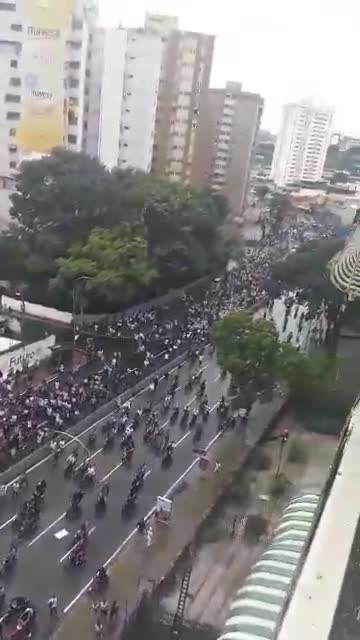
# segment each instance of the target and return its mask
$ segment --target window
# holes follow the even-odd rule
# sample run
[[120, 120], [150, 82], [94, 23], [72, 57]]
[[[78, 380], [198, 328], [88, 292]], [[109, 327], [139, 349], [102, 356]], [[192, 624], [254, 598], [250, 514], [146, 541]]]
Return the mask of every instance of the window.
[[14, 31], [21, 32], [22, 30], [22, 25], [20, 24], [11, 24], [11, 30]]
[[20, 97], [19, 95], [11, 94], [5, 94], [5, 102], [20, 103]]
[[73, 134], [69, 134], [68, 136], [68, 140], [69, 144], [77, 144], [77, 136]]
[[7, 120], [19, 120], [20, 118], [20, 113], [16, 112], [9, 111], [11, 112], [7, 112], [6, 116]]
[[89, 87], [85, 88], [85, 93], [84, 91], [85, 95], [85, 96], [89, 96], [89, 88], [87, 88]]
[[18, 68], [18, 61], [16, 60], [11, 60], [10, 63], [10, 67], [13, 68]]
[[72, 77], [70, 77], [69, 80], [69, 87], [70, 89], [74, 89], [79, 87], [79, 80], [76, 79]]
[[9, 152], [12, 153], [16, 153], [17, 151], [17, 146], [15, 144], [11, 144], [10, 146], [9, 144]]
[[128, 77], [129, 79], [133, 79], [134, 77], [134, 75], [133, 74], [129, 74]]
[[129, 126], [125, 125], [124, 128], [124, 130], [128, 130], [131, 128]]
[[15, 161], [11, 161], [9, 162], [9, 166], [11, 169], [15, 169], [17, 165], [17, 162]]
[[14, 128], [10, 128], [9, 131], [9, 135], [10, 137], [14, 137], [16, 134], [16, 129]]
[[21, 78], [11, 77], [9, 82], [10, 86], [17, 87], [21, 86]]
[[83, 23], [81, 19], [72, 18], [72, 29], [74, 30], [78, 30], [82, 29], [83, 25]]
[[132, 92], [127, 92], [126, 95], [128, 96], [132, 96]]
[[126, 113], [130, 113], [132, 111], [130, 109], [126, 108], [125, 112], [126, 110]]
[[15, 3], [9, 2], [0, 2], [0, 11], [14, 11], [16, 10], [16, 6]]
[[73, 107], [79, 105], [79, 99], [76, 97], [69, 97], [69, 105]]
[[68, 67], [71, 69], [76, 70], [80, 69], [80, 62], [78, 61], [69, 61], [68, 63]]

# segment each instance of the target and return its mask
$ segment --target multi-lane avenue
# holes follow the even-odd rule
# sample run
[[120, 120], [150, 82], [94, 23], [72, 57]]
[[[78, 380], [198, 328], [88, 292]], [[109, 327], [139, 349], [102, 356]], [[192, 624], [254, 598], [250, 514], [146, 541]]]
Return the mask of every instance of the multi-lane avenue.
[[[69, 444], [64, 456], [57, 464], [48, 456], [28, 470], [29, 488], [16, 500], [12, 497], [11, 485], [0, 506], [0, 556], [4, 558], [15, 535], [11, 524], [21, 502], [28, 497], [39, 480], [46, 479], [47, 488], [38, 528], [31, 538], [23, 540], [19, 548], [17, 565], [13, 573], [5, 578], [4, 583], [8, 598], [18, 595], [29, 596], [37, 607], [40, 625], [43, 614], [47, 616], [47, 600], [53, 592], [58, 596], [59, 610], [68, 612], [99, 567], [120, 552], [140, 517], [144, 516], [153, 508], [158, 495], [170, 494], [172, 489], [196, 461], [197, 456], [194, 452], [193, 431], [179, 421], [171, 425], [168, 415], [162, 415], [161, 408], [166, 389], [171, 385], [174, 375], [179, 374], [178, 387], [174, 401], [180, 405], [180, 415], [187, 404], [194, 409], [198, 402], [195, 391], [185, 392], [185, 384], [189, 377], [189, 364], [185, 362], [181, 368], [171, 372], [168, 380], [160, 380], [154, 400], [161, 419], [159, 423], [170, 428], [170, 437], [175, 443], [175, 450], [172, 464], [165, 468], [161, 465], [161, 456], [143, 441], [143, 425], [135, 433], [135, 452], [130, 466], [122, 464], [119, 439], [112, 450], [104, 452], [102, 448], [104, 440], [101, 428], [109, 416], [91, 425], [80, 437], [85, 444], [90, 432], [97, 432], [97, 446], [90, 456], [96, 467], [96, 482], [93, 488], [88, 490], [83, 500], [80, 519], [70, 520], [65, 516], [72, 494], [77, 487], [73, 480], [64, 478], [64, 463], [74, 444]], [[203, 430], [202, 438], [196, 446], [205, 448], [219, 436], [219, 421], [216, 410], [221, 395], [226, 391], [227, 381], [222, 379], [215, 357], [206, 352], [201, 367], [209, 401], [210, 417]], [[67, 566], [72, 539], [82, 521], [89, 521], [90, 534], [86, 564], [80, 568], [68, 571]], [[129, 490], [135, 471], [142, 463], [146, 463], [147, 471], [144, 487], [139, 495], [134, 512], [130, 518], [123, 519], [121, 509]], [[95, 515], [95, 503], [99, 488], [106, 482], [110, 482], [110, 493], [106, 512], [102, 518]], [[132, 399], [132, 412], [148, 404], [150, 391], [147, 387]], [[67, 533], [62, 539], [56, 534], [65, 529]]]

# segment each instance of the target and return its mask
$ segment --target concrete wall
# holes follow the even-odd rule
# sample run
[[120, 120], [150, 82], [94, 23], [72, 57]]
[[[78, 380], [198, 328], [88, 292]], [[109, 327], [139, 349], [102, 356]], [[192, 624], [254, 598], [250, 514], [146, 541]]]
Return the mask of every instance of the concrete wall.
[[34, 366], [37, 362], [50, 357], [51, 353], [51, 348], [55, 345], [56, 339], [55, 335], [51, 335], [44, 339], [30, 344], [23, 345], [11, 351], [9, 351], [0, 355], [0, 371], [6, 376], [11, 368], [13, 370], [23, 370], [25, 365], [29, 367]]
[[1, 307], [9, 309], [27, 315], [54, 321], [64, 324], [71, 324], [72, 320], [72, 313], [62, 311], [53, 308], [16, 299], [3, 295], [1, 298]]

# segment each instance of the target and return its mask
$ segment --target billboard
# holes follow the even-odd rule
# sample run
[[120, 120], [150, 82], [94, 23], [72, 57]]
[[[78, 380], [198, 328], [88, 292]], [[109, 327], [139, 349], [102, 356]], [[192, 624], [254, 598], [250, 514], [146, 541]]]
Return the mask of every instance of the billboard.
[[23, 82], [21, 118], [17, 132], [17, 142], [20, 149], [26, 153], [33, 152], [47, 153], [54, 147], [63, 145], [64, 129], [64, 67], [66, 60], [66, 37], [75, 0], [24, 0], [24, 37], [22, 53], [22, 70]]

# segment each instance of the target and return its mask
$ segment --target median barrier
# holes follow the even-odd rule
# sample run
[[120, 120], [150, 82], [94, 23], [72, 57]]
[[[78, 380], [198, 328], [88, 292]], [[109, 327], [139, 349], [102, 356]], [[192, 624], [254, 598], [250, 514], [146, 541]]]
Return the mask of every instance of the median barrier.
[[[66, 433], [75, 436], [80, 434], [94, 423], [102, 420], [113, 412], [119, 399], [123, 404], [130, 398], [149, 386], [155, 375], [160, 376], [183, 363], [188, 357], [188, 353], [183, 353], [167, 363], [144, 378], [135, 385], [116, 396], [104, 404], [72, 426], [64, 432], [66, 438]], [[4, 485], [10, 482], [19, 475], [25, 472], [49, 454], [49, 443], [47, 442], [7, 469], [0, 473], [0, 485]]]

